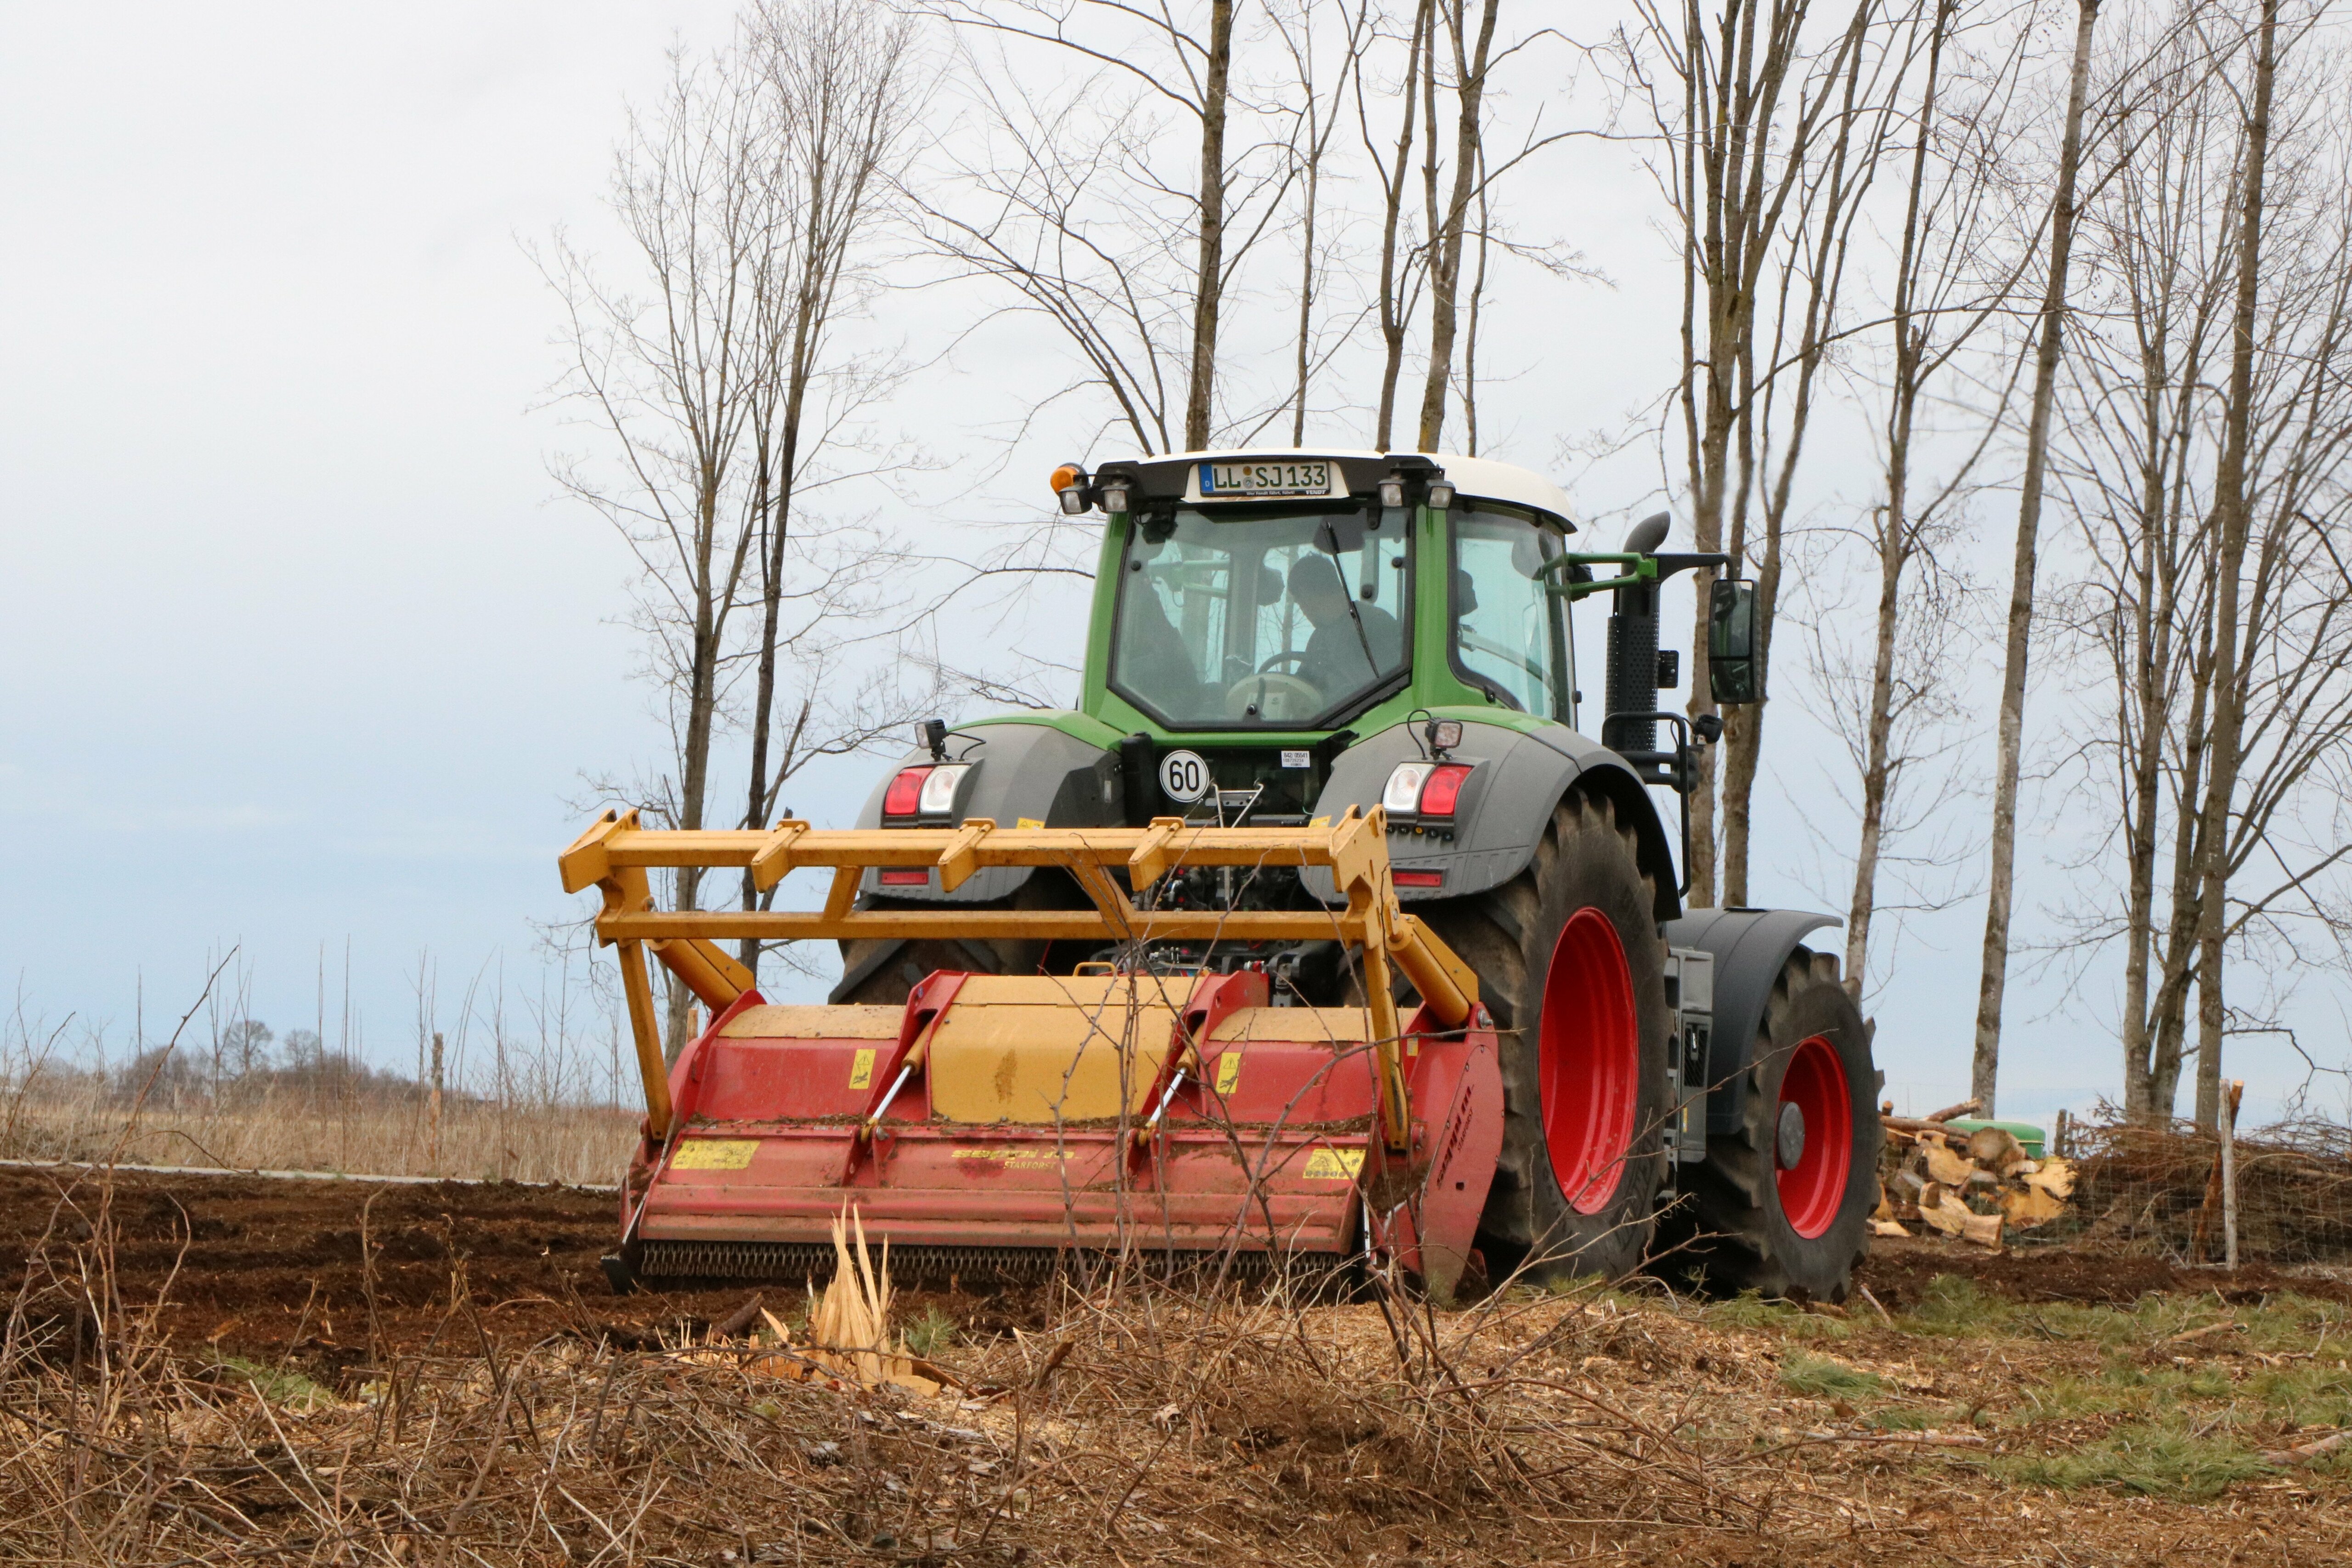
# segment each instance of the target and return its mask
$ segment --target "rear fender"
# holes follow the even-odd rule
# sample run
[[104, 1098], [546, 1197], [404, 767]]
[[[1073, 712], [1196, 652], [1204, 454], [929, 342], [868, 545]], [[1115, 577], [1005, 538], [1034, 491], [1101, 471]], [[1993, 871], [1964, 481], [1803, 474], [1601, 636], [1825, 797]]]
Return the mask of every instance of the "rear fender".
[[[1055, 827], [1125, 826], [1118, 756], [1047, 724], [995, 721], [949, 733], [946, 743], [947, 761], [973, 765], [959, 791], [954, 820], [984, 817], [1010, 828], [1025, 820]], [[1033, 867], [995, 867], [980, 869], [950, 893], [940, 890], [935, 872], [929, 886], [890, 886], [889, 898], [924, 903], [982, 903], [1009, 897], [1035, 873]], [[881, 827], [883, 801], [890, 782], [901, 769], [932, 763], [929, 752], [914, 749], [884, 771], [857, 819], [860, 828]], [[868, 868], [860, 890], [867, 896], [882, 892], [878, 869]]]
[[[1437, 870], [1444, 877], [1435, 888], [1397, 888], [1403, 902], [1475, 894], [1507, 882], [1527, 867], [1556, 805], [1573, 786], [1610, 799], [1620, 821], [1630, 824], [1638, 835], [1640, 865], [1654, 880], [1656, 918], [1663, 922], [1681, 915], [1677, 877], [1666, 833], [1644, 785], [1616, 753], [1560, 724], [1530, 731], [1473, 721], [1465, 722], [1464, 742], [1452, 754], [1455, 760], [1478, 763], [1465, 786], [1449, 837], [1392, 824], [1388, 847], [1397, 871]], [[1398, 763], [1427, 759], [1417, 724], [1398, 724], [1364, 739], [1338, 756], [1314, 812], [1337, 817], [1354, 805], [1367, 813], [1380, 802], [1386, 781]], [[1301, 876], [1309, 891], [1328, 902], [1338, 902], [1328, 870], [1309, 869]]]
[[1843, 923], [1832, 916], [1803, 911], [1736, 908], [1699, 910], [1669, 923], [1665, 932], [1671, 947], [1697, 949], [1713, 954], [1713, 1016], [1704, 1082], [1707, 1086], [1706, 1131], [1709, 1135], [1730, 1135], [1742, 1127], [1754, 1047], [1773, 987], [1790, 957], [1810, 931]]

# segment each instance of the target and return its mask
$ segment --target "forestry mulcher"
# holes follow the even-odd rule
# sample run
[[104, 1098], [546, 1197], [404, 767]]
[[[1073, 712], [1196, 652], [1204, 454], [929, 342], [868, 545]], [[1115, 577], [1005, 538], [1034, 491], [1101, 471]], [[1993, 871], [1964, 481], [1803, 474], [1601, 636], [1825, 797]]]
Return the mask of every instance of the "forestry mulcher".
[[[1052, 481], [1062, 511], [1106, 517], [1080, 708], [926, 724], [849, 830], [656, 831], [608, 813], [561, 857], [567, 889], [601, 889], [600, 939], [617, 947], [649, 1111], [624, 1192], [614, 1282], [826, 1273], [834, 1218], [853, 1206], [901, 1274], [980, 1281], [1118, 1261], [1238, 1273], [1309, 1267], [1398, 1268], [1444, 1295], [1464, 1276], [1623, 1274], [1654, 1258], [1720, 1287], [1838, 1300], [1865, 1245], [1880, 1137], [1869, 1034], [1829, 954], [1804, 944], [1829, 916], [1754, 909], [1682, 910], [1679, 858], [1653, 788], [1686, 794], [1719, 722], [1660, 710], [1680, 660], [1657, 646], [1660, 584], [1686, 570], [1712, 578], [1725, 556], [1664, 553], [1664, 517], [1637, 526], [1618, 552], [1578, 552], [1565, 494], [1524, 469], [1455, 455], [1234, 451], [1061, 468]], [[768, 1005], [723, 942], [837, 940], [845, 969], [829, 1006]], [[1750, 584], [1706, 580], [1708, 680], [1719, 704], [1759, 698]], [[1604, 593], [1613, 600], [1599, 740], [1581, 734], [1569, 607]], [[748, 871], [751, 909], [666, 912], [650, 897], [649, 870], [690, 866]], [[708, 1006], [707, 1026], [665, 1067], [649, 959]], [[797, 900], [775, 895], [796, 868], [829, 872]]]

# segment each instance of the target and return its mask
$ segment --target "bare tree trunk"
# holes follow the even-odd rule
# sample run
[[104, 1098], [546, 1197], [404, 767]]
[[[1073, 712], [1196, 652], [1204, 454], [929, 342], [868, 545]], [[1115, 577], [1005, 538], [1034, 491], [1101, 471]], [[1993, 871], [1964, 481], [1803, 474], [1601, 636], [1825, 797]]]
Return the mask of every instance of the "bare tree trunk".
[[[1382, 236], [1379, 280], [1379, 323], [1383, 343], [1383, 359], [1374, 438], [1377, 450], [1390, 450], [1410, 307], [1405, 284], [1411, 263], [1401, 244], [1407, 163], [1415, 132], [1419, 84], [1425, 43], [1434, 25], [1433, 0], [1416, 0], [1412, 32], [1405, 53], [1406, 69], [1400, 94], [1403, 108], [1392, 160], [1384, 166], [1376, 155], [1373, 164], [1383, 186]], [[1358, 79], [1358, 112], [1368, 153], [1373, 151], [1364, 107], [1360, 70]]]
[[1185, 416], [1186, 449], [1202, 451], [1210, 445], [1219, 317], [1223, 270], [1225, 158], [1224, 154], [1234, 0], [1213, 0], [1202, 110], [1198, 245], [1191, 365]]
[[2200, 1128], [2214, 1129], [2220, 1114], [2224, 1015], [2225, 899], [2231, 861], [2231, 809], [2237, 788], [2244, 719], [2239, 639], [2242, 579], [2250, 530], [2246, 482], [2267, 158], [2274, 72], [2278, 0], [2262, 0], [2252, 109], [2246, 123], [2231, 366], [2222, 454], [2216, 476], [2214, 514], [2219, 526], [2214, 613], [2213, 722], [2210, 776], [2199, 837], [2202, 852], [2198, 933], [2199, 1044], [2196, 1118]]
[[2078, 24], [2052, 221], [2049, 269], [2037, 329], [2036, 373], [2026, 444], [1999, 721], [1987, 921], [1981, 957], [1979, 1001], [1971, 1071], [1971, 1093], [1987, 1117], [1994, 1114], [2011, 912], [2023, 707], [2032, 624], [2040, 521], [2048, 457], [2048, 439], [2067, 300], [2068, 273], [2075, 219], [2075, 192], [2093, 41], [2101, 0], [2078, 0]]
[[1467, 0], [1443, 0], [1443, 9], [1456, 76], [1457, 117], [1452, 186], [1445, 210], [1431, 234], [1431, 339], [1416, 448], [1426, 453], [1439, 448], [1451, 381], [1458, 317], [1458, 299], [1467, 216], [1481, 172], [1483, 97], [1499, 0], [1485, 0], [1475, 46], [1466, 38]]

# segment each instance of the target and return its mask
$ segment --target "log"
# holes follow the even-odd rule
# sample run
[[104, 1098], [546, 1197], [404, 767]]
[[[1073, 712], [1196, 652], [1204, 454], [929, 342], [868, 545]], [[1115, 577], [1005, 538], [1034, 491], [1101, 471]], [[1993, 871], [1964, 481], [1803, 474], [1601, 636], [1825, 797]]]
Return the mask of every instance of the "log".
[[2335, 1451], [2352, 1439], [2352, 1430], [2341, 1430], [2326, 1436], [2281, 1450], [2265, 1451], [2260, 1457], [2265, 1465], [2282, 1467], [2305, 1462]]

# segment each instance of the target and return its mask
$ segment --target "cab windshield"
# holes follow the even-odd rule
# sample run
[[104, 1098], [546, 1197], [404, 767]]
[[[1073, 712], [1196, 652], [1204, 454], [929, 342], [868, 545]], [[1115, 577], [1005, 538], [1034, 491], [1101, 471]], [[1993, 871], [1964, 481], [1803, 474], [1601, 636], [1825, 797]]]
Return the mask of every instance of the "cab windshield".
[[1307, 507], [1180, 509], [1134, 517], [1125, 552], [1109, 673], [1114, 689], [1171, 728], [1321, 728], [1399, 679], [1408, 666], [1406, 597], [1411, 589], [1409, 511], [1318, 501]]

